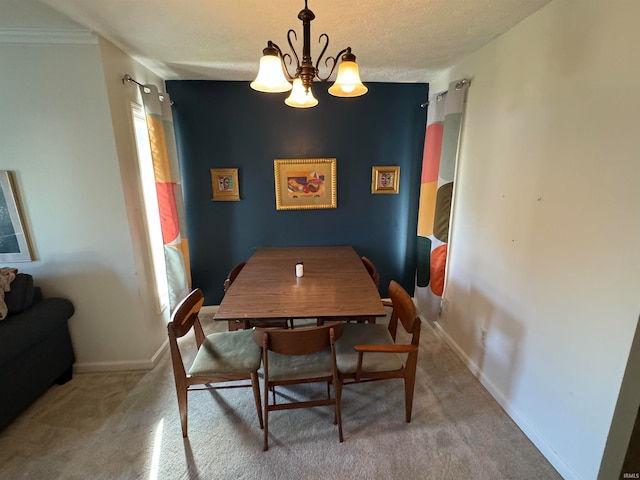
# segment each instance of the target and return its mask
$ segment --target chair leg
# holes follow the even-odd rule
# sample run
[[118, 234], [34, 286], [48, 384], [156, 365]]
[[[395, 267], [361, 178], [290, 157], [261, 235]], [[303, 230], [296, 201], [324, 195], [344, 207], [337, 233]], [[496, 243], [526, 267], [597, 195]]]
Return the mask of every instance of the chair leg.
[[269, 388], [267, 382], [265, 381], [264, 391], [263, 414], [264, 425], [263, 436], [264, 434], [263, 441], [263, 450], [266, 451], [268, 450], [268, 394]]
[[342, 444], [343, 440], [343, 434], [341, 414], [341, 401], [342, 387], [342, 383], [339, 377], [334, 383], [335, 407], [335, 415], [337, 420], [339, 435], [339, 440]]
[[[337, 413], [336, 409], [334, 407], [334, 415], [333, 424], [336, 425], [337, 425], [338, 422]], [[327, 382], [327, 399], [329, 399], [331, 398], [330, 393], [330, 382]], [[334, 385], [334, 395], [336, 391], [336, 388]]]
[[260, 428], [263, 429], [264, 427], [263, 419], [261, 402], [260, 397], [259, 384], [257, 372], [251, 372], [251, 380], [254, 397], [255, 402], [259, 421]]
[[412, 412], [412, 406], [414, 390], [415, 380], [415, 374], [409, 377], [405, 377], [404, 381], [405, 385], [405, 400], [406, 420], [407, 424], [411, 422]]
[[238, 329], [238, 325], [236, 321], [234, 320], [228, 320], [228, 331], [235, 331]]
[[187, 399], [188, 391], [186, 387], [184, 388], [178, 388], [177, 390], [178, 404], [182, 430], [182, 434], [185, 439], [187, 437], [188, 405]]

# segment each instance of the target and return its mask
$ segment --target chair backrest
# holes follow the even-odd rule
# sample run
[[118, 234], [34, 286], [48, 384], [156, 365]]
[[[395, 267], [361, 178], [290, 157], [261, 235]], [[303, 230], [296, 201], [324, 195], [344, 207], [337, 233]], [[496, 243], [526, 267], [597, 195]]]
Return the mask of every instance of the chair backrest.
[[225, 279], [223, 287], [224, 287], [224, 292], [226, 293], [231, 285], [234, 281], [240, 272], [243, 268], [245, 266], [246, 262], [242, 262], [238, 263], [229, 273], [226, 279]]
[[255, 328], [253, 334], [254, 340], [257, 344], [266, 349], [282, 355], [304, 355], [314, 353], [330, 346], [331, 342], [330, 330], [333, 329], [334, 333], [334, 341], [341, 337], [343, 331], [342, 322], [331, 322], [320, 326], [291, 329], [281, 329]]
[[361, 256], [361, 260], [368, 272], [377, 288], [379, 288], [380, 276], [375, 266], [372, 261], [365, 256]]
[[392, 336], [395, 340], [398, 318], [402, 324], [404, 329], [413, 336], [411, 344], [418, 345], [421, 323], [416, 311], [413, 301], [407, 292], [400, 284], [391, 279], [388, 290], [389, 296], [393, 305], [393, 310], [389, 325], [389, 329]]
[[170, 330], [172, 328], [177, 338], [184, 336], [192, 327], [198, 318], [199, 312], [204, 302], [204, 297], [202, 291], [198, 288], [196, 288], [185, 297], [175, 309], [171, 317], [171, 321], [169, 325]]

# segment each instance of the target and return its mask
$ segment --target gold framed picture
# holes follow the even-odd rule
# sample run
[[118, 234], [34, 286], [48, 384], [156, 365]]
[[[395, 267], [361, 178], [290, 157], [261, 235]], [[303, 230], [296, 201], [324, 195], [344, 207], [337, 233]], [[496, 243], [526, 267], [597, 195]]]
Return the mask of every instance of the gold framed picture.
[[237, 168], [215, 168], [210, 169], [211, 175], [213, 198], [214, 201], [239, 201], [240, 199], [239, 193], [238, 170]]
[[310, 158], [308, 159], [274, 159], [274, 169], [276, 204], [276, 210], [323, 209], [337, 208], [336, 179], [336, 158]]
[[371, 194], [398, 194], [399, 190], [399, 184], [400, 166], [372, 166], [372, 173]]

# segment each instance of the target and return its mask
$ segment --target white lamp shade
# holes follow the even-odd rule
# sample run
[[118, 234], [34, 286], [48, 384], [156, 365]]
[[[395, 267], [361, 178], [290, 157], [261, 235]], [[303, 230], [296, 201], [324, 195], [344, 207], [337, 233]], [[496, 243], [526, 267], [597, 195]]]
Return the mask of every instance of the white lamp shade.
[[285, 101], [286, 105], [296, 108], [308, 108], [316, 106], [318, 104], [318, 100], [313, 95], [311, 88], [306, 92], [304, 87], [300, 78], [296, 78], [293, 82], [293, 87], [290, 96]]
[[279, 93], [288, 91], [292, 89], [291, 83], [285, 78], [281, 61], [278, 56], [270, 55], [263, 55], [260, 60], [259, 72], [255, 80], [250, 85], [253, 89], [261, 92], [272, 93]]
[[359, 74], [359, 68], [356, 62], [350, 61], [342, 61], [339, 66], [337, 77], [335, 82], [328, 90], [329, 93], [335, 96], [342, 97], [355, 97], [363, 95], [368, 92], [368, 88], [361, 82]]

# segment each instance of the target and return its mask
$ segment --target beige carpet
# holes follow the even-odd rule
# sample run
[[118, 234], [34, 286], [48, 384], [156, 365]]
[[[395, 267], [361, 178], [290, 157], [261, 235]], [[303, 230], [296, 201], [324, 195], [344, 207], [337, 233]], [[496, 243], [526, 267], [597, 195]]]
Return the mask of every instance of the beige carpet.
[[[153, 371], [140, 373], [78, 374], [66, 385], [54, 386], [0, 435], [0, 479], [150, 479], [407, 479], [557, 479], [561, 478], [428, 324], [423, 324], [418, 376], [412, 423], [404, 423], [403, 390], [401, 380], [354, 385], [344, 388], [343, 404], [344, 443], [340, 444], [330, 407], [275, 412], [270, 415], [270, 451], [262, 452], [262, 433], [259, 429], [251, 390], [243, 389], [191, 393], [189, 399], [189, 439], [182, 439], [169, 355]], [[206, 331], [227, 327], [203, 318]], [[316, 392], [282, 389], [283, 395], [298, 396]], [[321, 395], [327, 386], [318, 386], [315, 390]]]

